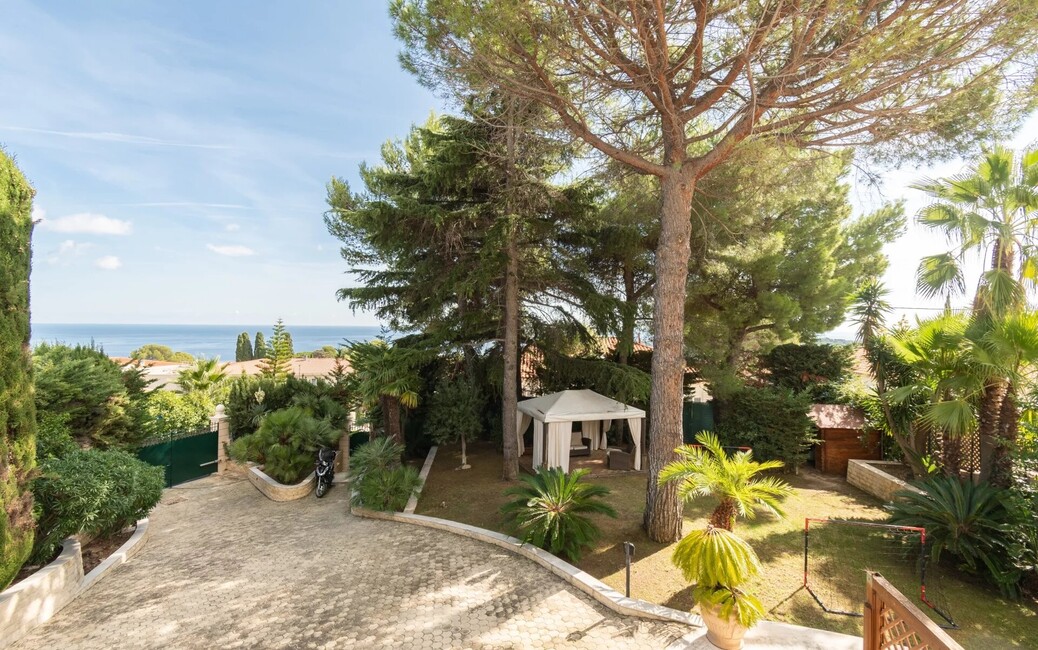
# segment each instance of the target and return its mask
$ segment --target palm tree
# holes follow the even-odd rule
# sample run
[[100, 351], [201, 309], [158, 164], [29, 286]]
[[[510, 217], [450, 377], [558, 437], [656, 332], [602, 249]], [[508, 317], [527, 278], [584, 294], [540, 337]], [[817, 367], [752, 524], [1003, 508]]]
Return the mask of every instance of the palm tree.
[[[908, 380], [891, 389], [889, 396], [892, 403], [907, 406], [912, 413], [913, 441], [924, 444], [929, 434], [941, 434], [943, 470], [951, 476], [957, 476], [961, 465], [961, 438], [975, 429], [977, 421], [975, 406], [982, 393], [987, 373], [978, 361], [976, 344], [968, 335], [970, 320], [960, 315], [945, 315], [918, 323], [917, 329], [896, 332], [889, 340], [895, 356], [912, 370]], [[921, 454], [925, 449], [923, 444], [914, 450]]]
[[421, 382], [417, 369], [427, 355], [424, 351], [392, 345], [381, 339], [371, 341], [348, 343], [344, 351], [344, 357], [349, 363], [352, 371], [351, 378], [353, 392], [366, 408], [379, 406], [382, 414], [384, 434], [398, 443], [404, 443], [401, 425], [401, 407], [414, 408], [418, 405]]
[[[980, 278], [973, 301], [973, 312], [979, 327], [987, 328], [989, 322], [1026, 308], [1026, 289], [1038, 282], [1038, 148], [1027, 151], [1018, 158], [1011, 150], [1000, 147], [986, 153], [972, 172], [940, 180], [929, 179], [912, 187], [931, 195], [935, 202], [919, 212], [918, 221], [928, 227], [944, 232], [956, 247], [951, 251], [923, 258], [918, 272], [918, 290], [925, 295], [963, 293], [967, 288], [961, 264], [969, 254], [990, 255], [990, 264]], [[1003, 416], [1016, 419], [1016, 408], [1001, 409], [1008, 386], [1004, 377], [990, 376], [980, 397], [978, 427], [981, 443], [981, 479], [989, 478], [994, 468], [995, 451], [999, 446], [998, 432], [1007, 428], [1001, 421]]]
[[220, 365], [218, 359], [199, 358], [193, 367], [178, 371], [177, 383], [184, 393], [196, 392], [202, 392], [210, 395], [226, 381], [226, 364]]
[[1010, 316], [994, 324], [975, 345], [978, 364], [987, 375], [1004, 378], [1006, 389], [1000, 408], [998, 428], [996, 433], [991, 472], [992, 482], [1006, 488], [1011, 483], [1013, 471], [1010, 453], [1016, 443], [1020, 418], [1017, 396], [1017, 387], [1028, 383], [1035, 367], [1038, 363], [1038, 312], [1029, 311]]
[[504, 494], [514, 497], [501, 508], [517, 533], [525, 541], [574, 562], [578, 560], [584, 548], [594, 543], [601, 535], [599, 528], [587, 515], [596, 514], [617, 517], [616, 510], [600, 500], [611, 492], [604, 486], [588, 483], [583, 480], [588, 471], [583, 469], [567, 473], [557, 468], [538, 468], [536, 474], [520, 476], [521, 484], [507, 489]]
[[891, 405], [890, 396], [887, 389], [888, 375], [898, 375], [890, 372], [893, 352], [885, 332], [885, 320], [892, 310], [887, 300], [890, 291], [874, 277], [863, 282], [851, 297], [850, 311], [852, 319], [858, 326], [857, 338], [860, 342], [876, 384], [875, 394], [885, 422], [887, 431], [897, 443], [914, 474], [921, 477], [926, 474], [920, 451], [921, 445], [911, 424], [906, 420], [904, 408], [896, 411]]
[[682, 447], [675, 450], [679, 458], [664, 467], [659, 478], [660, 483], [678, 482], [678, 495], [685, 502], [708, 496], [720, 500], [710, 518], [710, 525], [729, 531], [733, 530], [737, 516], [752, 518], [758, 508], [780, 515], [779, 503], [792, 492], [792, 488], [779, 478], [760, 476], [764, 472], [783, 467], [783, 463], [777, 460], [758, 462], [753, 460], [751, 451], [740, 451], [730, 455], [726, 453], [715, 434], [704, 431], [695, 436], [699, 445]]

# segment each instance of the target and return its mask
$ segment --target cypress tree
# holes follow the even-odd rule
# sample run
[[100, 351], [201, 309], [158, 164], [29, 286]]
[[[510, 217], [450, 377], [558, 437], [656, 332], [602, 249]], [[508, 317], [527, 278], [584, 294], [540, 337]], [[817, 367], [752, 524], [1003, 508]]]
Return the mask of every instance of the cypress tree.
[[264, 336], [262, 332], [257, 332], [255, 336], [255, 342], [253, 346], [251, 359], [261, 359], [266, 358], [268, 351], [266, 345]]
[[32, 229], [31, 206], [34, 191], [8, 155], [0, 149], [0, 589], [5, 588], [13, 579], [31, 551], [34, 537], [33, 502], [30, 483], [35, 464], [35, 412], [31, 371], [29, 301], [29, 285]]
[[247, 332], [242, 332], [238, 337], [236, 347], [235, 360], [239, 362], [253, 359], [253, 347], [249, 336]]

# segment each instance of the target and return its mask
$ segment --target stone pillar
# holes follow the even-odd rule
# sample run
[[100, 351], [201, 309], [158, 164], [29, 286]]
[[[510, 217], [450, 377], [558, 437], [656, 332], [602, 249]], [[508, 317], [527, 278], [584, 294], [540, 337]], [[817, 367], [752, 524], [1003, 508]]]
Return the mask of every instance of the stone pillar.
[[230, 435], [229, 420], [226, 415], [224, 405], [221, 404], [216, 407], [215, 413], [210, 419], [210, 430], [219, 432], [217, 442], [218, 450], [218, 475], [223, 475], [227, 469], [228, 459], [226, 447], [231, 441]]
[[350, 439], [354, 421], [352, 412], [347, 416], [344, 428], [344, 432], [339, 442], [339, 453], [336, 460], [336, 473], [349, 471], [349, 458], [350, 452], [349, 447]]

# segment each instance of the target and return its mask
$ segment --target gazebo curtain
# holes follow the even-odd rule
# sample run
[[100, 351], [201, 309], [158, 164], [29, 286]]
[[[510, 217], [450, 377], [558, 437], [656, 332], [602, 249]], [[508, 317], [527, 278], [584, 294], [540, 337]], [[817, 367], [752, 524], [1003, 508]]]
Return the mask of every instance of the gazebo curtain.
[[531, 416], [521, 411], [517, 411], [517, 425], [518, 453], [520, 457], [525, 453], [524, 434], [531, 421]]

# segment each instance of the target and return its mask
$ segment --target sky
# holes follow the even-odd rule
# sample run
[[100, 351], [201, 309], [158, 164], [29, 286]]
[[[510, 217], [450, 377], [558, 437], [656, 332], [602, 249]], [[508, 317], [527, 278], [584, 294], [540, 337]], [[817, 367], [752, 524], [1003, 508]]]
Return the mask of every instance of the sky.
[[[322, 220], [327, 180], [340, 175], [359, 188], [357, 169], [362, 161], [376, 162], [382, 142], [404, 136], [411, 125], [447, 106], [400, 68], [385, 4], [382, 0], [314, 1], [304, 3], [111, 1], [102, 3], [5, 1], [0, 30], [0, 87], [18, 90], [13, 101], [0, 102], [0, 141], [36, 188], [34, 251], [32, 318], [42, 323], [262, 324], [282, 318], [291, 325], [376, 325], [373, 315], [353, 312], [335, 298], [336, 289], [353, 283]], [[913, 275], [921, 255], [944, 250], [945, 243], [912, 225], [904, 238], [889, 247], [891, 302], [909, 316], [943, 303], [915, 297]], [[885, 201], [906, 198], [910, 215], [925, 203], [923, 197], [906, 187], [915, 179], [956, 173], [964, 164], [954, 160], [933, 169], [904, 169], [885, 173], [879, 189], [856, 182], [851, 198], [861, 212]], [[1022, 146], [1038, 140], [1038, 117], [1033, 115], [1012, 144]], [[844, 325], [831, 335], [848, 337], [853, 329]]]

